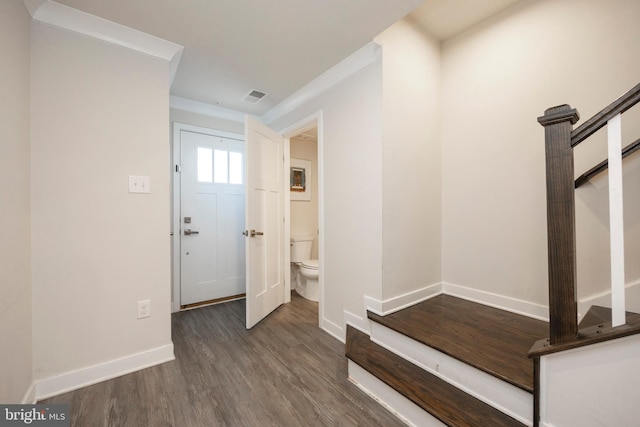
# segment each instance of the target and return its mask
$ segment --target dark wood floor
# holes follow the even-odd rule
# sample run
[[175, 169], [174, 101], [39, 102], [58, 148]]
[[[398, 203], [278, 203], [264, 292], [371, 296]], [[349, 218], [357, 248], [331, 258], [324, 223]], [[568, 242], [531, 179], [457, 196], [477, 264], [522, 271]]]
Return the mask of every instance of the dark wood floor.
[[489, 405], [475, 398], [440, 378], [428, 372], [370, 340], [369, 336], [349, 326], [347, 330], [347, 357], [418, 406], [431, 414], [447, 426], [464, 427], [523, 427], [526, 426]]
[[384, 317], [368, 313], [370, 319], [408, 336], [416, 340], [523, 389], [529, 392], [533, 392], [534, 373], [532, 360], [528, 358], [528, 352], [536, 341], [548, 335], [548, 323], [447, 295], [440, 295], [421, 303]]
[[175, 347], [176, 360], [45, 400], [40, 403], [69, 403], [72, 426], [182, 426], [401, 426], [401, 422], [347, 380], [347, 362], [344, 356], [344, 345], [317, 327], [317, 304], [294, 295], [291, 303], [282, 306], [249, 332], [244, 327], [244, 300], [231, 302], [175, 314], [172, 319], [173, 340]]

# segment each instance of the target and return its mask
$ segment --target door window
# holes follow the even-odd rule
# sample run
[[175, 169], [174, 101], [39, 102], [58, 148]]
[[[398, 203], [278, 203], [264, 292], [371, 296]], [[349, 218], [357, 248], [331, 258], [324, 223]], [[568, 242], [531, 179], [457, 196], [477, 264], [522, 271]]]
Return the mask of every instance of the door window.
[[211, 148], [201, 147], [197, 147], [197, 178], [198, 182], [209, 182], [209, 183], [213, 181], [213, 166], [212, 155], [213, 151]]
[[198, 182], [208, 183], [242, 185], [243, 183], [243, 153], [219, 149], [214, 149], [203, 147], [197, 147], [197, 178]]

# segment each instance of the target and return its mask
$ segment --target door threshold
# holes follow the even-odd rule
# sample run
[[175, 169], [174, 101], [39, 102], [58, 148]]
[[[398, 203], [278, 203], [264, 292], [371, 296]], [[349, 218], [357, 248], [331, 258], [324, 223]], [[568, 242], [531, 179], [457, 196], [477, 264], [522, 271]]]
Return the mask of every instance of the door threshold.
[[180, 306], [180, 311], [184, 311], [196, 308], [200, 308], [206, 306], [218, 304], [220, 303], [233, 301], [245, 298], [246, 293], [220, 298], [183, 305]]

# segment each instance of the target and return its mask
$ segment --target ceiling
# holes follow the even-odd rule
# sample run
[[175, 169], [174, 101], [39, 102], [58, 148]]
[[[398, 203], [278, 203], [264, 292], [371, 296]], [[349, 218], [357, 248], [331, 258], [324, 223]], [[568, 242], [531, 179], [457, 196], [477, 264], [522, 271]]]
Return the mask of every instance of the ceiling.
[[[181, 45], [184, 49], [171, 91], [172, 95], [260, 116], [330, 68], [373, 40], [376, 35], [417, 8], [413, 17], [439, 39], [444, 40], [517, 1], [511, 0], [242, 0], [55, 0], [62, 4]], [[268, 94], [256, 104], [242, 100], [253, 89]]]
[[412, 13], [412, 17], [433, 35], [442, 41], [446, 40], [460, 33], [474, 25], [498, 13], [508, 7], [516, 3], [521, 0], [426, 0]]

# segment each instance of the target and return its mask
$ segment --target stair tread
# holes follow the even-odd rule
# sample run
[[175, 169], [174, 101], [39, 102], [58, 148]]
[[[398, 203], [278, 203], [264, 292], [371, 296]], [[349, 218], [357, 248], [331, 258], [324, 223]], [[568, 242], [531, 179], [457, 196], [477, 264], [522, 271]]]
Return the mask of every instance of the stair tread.
[[542, 356], [587, 346], [633, 335], [640, 334], [640, 314], [626, 311], [626, 324], [615, 327], [612, 326], [611, 309], [600, 306], [591, 306], [581, 321], [578, 326], [578, 333], [574, 340], [558, 343], [551, 345], [548, 338], [538, 340], [534, 345], [529, 352], [529, 356], [533, 358], [538, 358]]
[[426, 411], [447, 425], [456, 427], [501, 426], [524, 426], [520, 422], [470, 395], [432, 374], [409, 362], [390, 351], [371, 341], [369, 336], [348, 325], [346, 354], [348, 358]]
[[[583, 329], [602, 324], [610, 323], [611, 321], [612, 312], [611, 308], [604, 307], [595, 305], [590, 307], [586, 314], [583, 317], [579, 325], [579, 329]], [[633, 322], [637, 322], [640, 318], [640, 314], [627, 311], [626, 312], [627, 323]]]
[[549, 323], [448, 295], [442, 294], [413, 306], [382, 317], [368, 311], [368, 318], [374, 321], [474, 367], [532, 393], [534, 384], [533, 362], [527, 355], [534, 342], [547, 336]]

